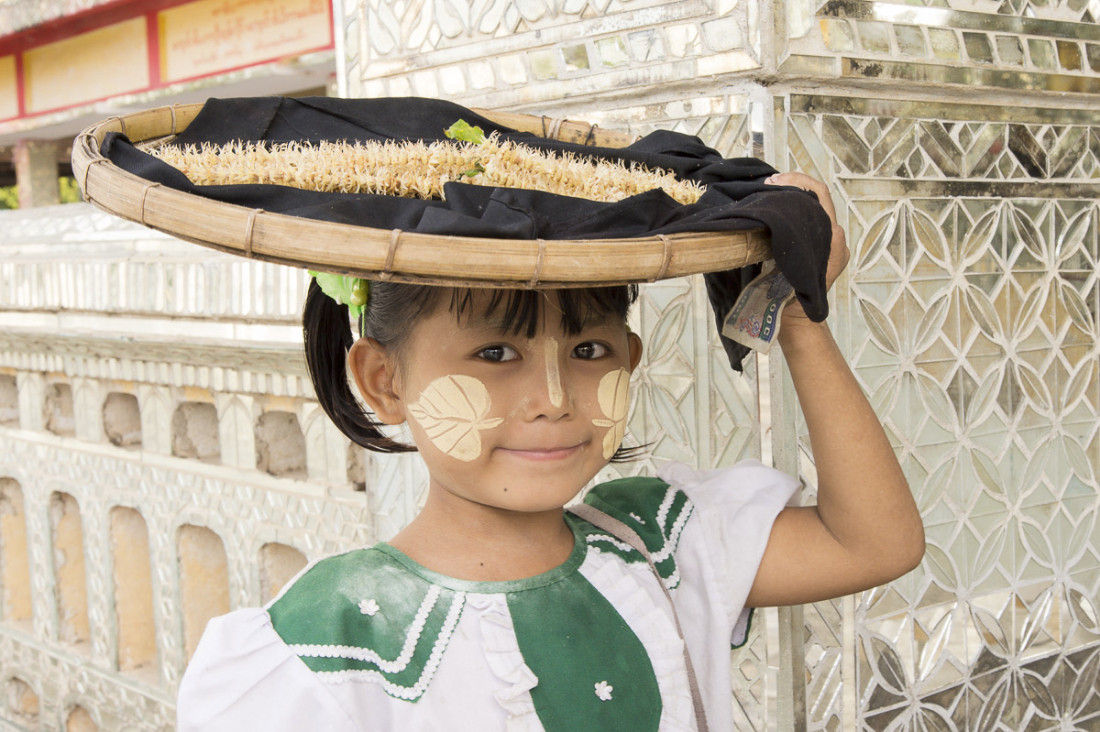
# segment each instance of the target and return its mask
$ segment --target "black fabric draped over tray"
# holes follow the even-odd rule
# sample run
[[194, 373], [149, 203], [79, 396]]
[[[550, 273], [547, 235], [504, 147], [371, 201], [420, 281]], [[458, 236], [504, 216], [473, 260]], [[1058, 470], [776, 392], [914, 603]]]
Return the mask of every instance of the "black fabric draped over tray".
[[[778, 171], [753, 158], [724, 159], [696, 137], [667, 131], [654, 132], [626, 148], [603, 148], [559, 142], [512, 130], [450, 102], [413, 98], [365, 99], [259, 97], [208, 101], [193, 122], [174, 141], [179, 145], [208, 143], [221, 145], [237, 141], [270, 143], [407, 140], [428, 142], [445, 139], [444, 131], [461, 119], [486, 131], [546, 151], [568, 152], [673, 171], [677, 177], [708, 186], [698, 203], [681, 205], [659, 189], [613, 203], [596, 202], [543, 192], [452, 183], [445, 186], [445, 201], [365, 194], [322, 193], [272, 185], [196, 186], [173, 167], [135, 148], [125, 136], [109, 133], [100, 152], [121, 168], [153, 182], [215, 200], [273, 212], [352, 225], [433, 234], [511, 239], [581, 239], [642, 237], [674, 233], [749, 230], [764, 225], [771, 231], [773, 256], [811, 320], [821, 321], [827, 314], [825, 279], [832, 225], [813, 194], [795, 188], [764, 185], [764, 179]], [[704, 277], [720, 330], [722, 320], [746, 284], [760, 272], [760, 264]], [[746, 347], [721, 337], [732, 367], [740, 371]]]

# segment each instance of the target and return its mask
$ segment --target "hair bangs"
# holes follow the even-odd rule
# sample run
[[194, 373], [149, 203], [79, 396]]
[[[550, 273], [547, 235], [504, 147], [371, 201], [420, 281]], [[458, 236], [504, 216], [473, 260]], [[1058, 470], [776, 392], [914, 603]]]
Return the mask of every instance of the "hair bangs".
[[[533, 338], [543, 323], [547, 308], [560, 313], [560, 324], [566, 335], [575, 336], [582, 332], [586, 326], [609, 319], [624, 322], [631, 307], [637, 298], [638, 290], [637, 285], [573, 289], [541, 290], [501, 289], [489, 290], [490, 296], [483, 312], [475, 314], [489, 319], [503, 332]], [[460, 288], [453, 291], [450, 309], [458, 317], [474, 315], [473, 288]]]

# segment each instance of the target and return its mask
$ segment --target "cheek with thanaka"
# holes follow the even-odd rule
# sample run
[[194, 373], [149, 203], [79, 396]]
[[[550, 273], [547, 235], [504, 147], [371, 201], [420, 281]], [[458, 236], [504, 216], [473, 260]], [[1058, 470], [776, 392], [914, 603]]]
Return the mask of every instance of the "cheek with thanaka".
[[445, 454], [460, 461], [469, 462], [478, 458], [482, 451], [480, 432], [498, 426], [503, 418], [489, 418], [491, 403], [488, 390], [481, 381], [473, 377], [461, 375], [447, 375], [432, 381], [420, 394], [416, 402], [409, 405], [409, 416], [425, 433], [434, 446]]
[[621, 368], [603, 375], [599, 383], [597, 397], [600, 408], [605, 418], [592, 420], [594, 425], [609, 428], [603, 439], [603, 455], [605, 459], [610, 459], [619, 447], [625, 435], [626, 421], [628, 409], [630, 372]]

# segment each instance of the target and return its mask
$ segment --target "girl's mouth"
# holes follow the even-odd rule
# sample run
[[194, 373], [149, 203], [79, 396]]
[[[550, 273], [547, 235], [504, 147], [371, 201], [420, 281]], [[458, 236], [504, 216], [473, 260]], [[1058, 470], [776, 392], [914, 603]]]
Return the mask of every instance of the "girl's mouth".
[[546, 462], [565, 459], [574, 455], [583, 449], [588, 443], [587, 441], [576, 445], [561, 447], [537, 447], [521, 449], [509, 448], [496, 448], [505, 453], [522, 459], [540, 462]]

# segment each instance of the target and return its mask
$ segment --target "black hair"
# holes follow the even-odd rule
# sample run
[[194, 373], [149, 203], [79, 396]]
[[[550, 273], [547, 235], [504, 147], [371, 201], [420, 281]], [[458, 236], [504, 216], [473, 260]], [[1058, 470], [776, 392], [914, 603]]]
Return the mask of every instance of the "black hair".
[[[370, 450], [383, 453], [416, 452], [416, 447], [393, 440], [382, 433], [381, 425], [354, 395], [347, 373], [347, 356], [354, 342], [348, 308], [325, 295], [315, 281], [310, 282], [303, 313], [303, 328], [307, 368], [321, 406], [341, 432], [355, 443]], [[472, 308], [473, 290], [383, 281], [370, 282], [369, 304], [359, 319], [358, 330], [363, 337], [373, 338], [398, 356], [417, 320], [432, 314], [441, 306], [446, 294], [450, 293], [449, 310], [458, 318]], [[638, 294], [637, 285], [557, 290], [562, 329], [569, 335], [577, 335], [591, 320], [609, 317], [624, 321]], [[487, 316], [499, 313], [504, 331], [530, 338], [537, 334], [546, 300], [542, 291], [495, 289], [487, 307]], [[623, 462], [637, 457], [642, 447], [619, 447], [610, 461]]]

